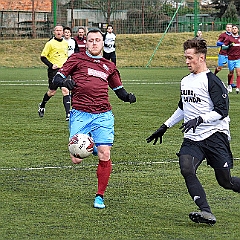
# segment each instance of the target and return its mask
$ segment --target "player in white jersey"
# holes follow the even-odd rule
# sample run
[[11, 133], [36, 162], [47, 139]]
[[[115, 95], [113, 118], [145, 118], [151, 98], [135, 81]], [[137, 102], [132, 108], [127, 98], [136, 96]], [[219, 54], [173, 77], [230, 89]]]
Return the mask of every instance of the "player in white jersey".
[[74, 53], [79, 52], [78, 44], [77, 43], [75, 39], [71, 37], [72, 33], [71, 28], [68, 27], [64, 27], [63, 30], [63, 39], [68, 42], [68, 57], [69, 57]]
[[[72, 36], [72, 32], [70, 27], [64, 27], [63, 30], [63, 38], [66, 42], [67, 40], [68, 46], [68, 58], [74, 53], [75, 53], [79, 52], [79, 48], [77, 43], [75, 39], [70, 36]], [[70, 114], [67, 114], [66, 117], [66, 121], [69, 121]], [[70, 97], [70, 93], [68, 89], [68, 93]], [[70, 98], [68, 101], [69, 105], [70, 103]], [[68, 76], [69, 80], [71, 77], [72, 76]]]
[[206, 223], [212, 225], [216, 223], [216, 218], [212, 213], [209, 205], [207, 201], [205, 192], [196, 175], [197, 170], [202, 161], [206, 158], [208, 164], [214, 169], [216, 178], [221, 187], [232, 190], [236, 192], [240, 192], [240, 178], [235, 177], [231, 177], [230, 170], [233, 166], [233, 159], [229, 142], [230, 138], [229, 127], [230, 120], [228, 115], [229, 107], [228, 91], [220, 79], [209, 70], [206, 63], [207, 45], [205, 40], [192, 39], [185, 42], [183, 46], [187, 66], [191, 73], [182, 79], [181, 84], [181, 95], [177, 110], [173, 114], [159, 129], [146, 139], [148, 143], [154, 140], [155, 145], [159, 138], [162, 144], [162, 137], [166, 131], [180, 121], [184, 122], [180, 128], [184, 134], [184, 139], [182, 145], [178, 154], [181, 173], [184, 177], [187, 188], [190, 195], [201, 212], [192, 212], [188, 215], [192, 221], [199, 223]]
[[116, 37], [115, 33], [113, 31], [113, 27], [112, 25], [108, 25], [107, 29], [107, 33], [104, 36], [104, 44], [103, 53], [103, 57], [109, 60], [111, 60], [116, 66], [116, 47], [115, 43]]

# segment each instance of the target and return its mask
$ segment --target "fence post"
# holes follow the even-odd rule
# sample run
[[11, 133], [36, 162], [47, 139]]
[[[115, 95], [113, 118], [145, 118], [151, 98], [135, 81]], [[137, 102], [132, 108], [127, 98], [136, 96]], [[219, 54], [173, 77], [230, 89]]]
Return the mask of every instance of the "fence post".
[[199, 1], [195, 0], [194, 5], [194, 36], [198, 35], [197, 34], [198, 28], [198, 2]]
[[53, 0], [53, 21], [55, 27], [57, 24], [57, 0]]

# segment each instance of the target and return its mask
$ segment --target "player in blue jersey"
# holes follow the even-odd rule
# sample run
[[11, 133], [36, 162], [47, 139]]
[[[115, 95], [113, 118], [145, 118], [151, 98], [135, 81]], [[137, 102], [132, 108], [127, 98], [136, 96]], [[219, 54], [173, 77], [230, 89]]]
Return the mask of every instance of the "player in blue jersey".
[[154, 140], [154, 145], [159, 139], [162, 144], [162, 138], [167, 129], [173, 126], [180, 121], [184, 122], [180, 128], [184, 134], [184, 139], [178, 154], [181, 173], [184, 178], [188, 191], [193, 200], [200, 210], [199, 212], [192, 212], [188, 215], [192, 221], [199, 223], [206, 223], [212, 225], [216, 223], [216, 218], [212, 213], [206, 197], [205, 192], [196, 174], [199, 165], [206, 159], [208, 164], [214, 169], [216, 178], [221, 187], [240, 193], [240, 178], [231, 176], [230, 170], [233, 166], [233, 159], [229, 142], [230, 137], [229, 126], [230, 121], [228, 116], [229, 106], [228, 92], [222, 81], [207, 68], [206, 60], [207, 48], [206, 40], [191, 39], [184, 42], [183, 48], [187, 66], [191, 73], [181, 80], [181, 94], [177, 109], [169, 119], [156, 131], [152, 135], [146, 139], [148, 143]]

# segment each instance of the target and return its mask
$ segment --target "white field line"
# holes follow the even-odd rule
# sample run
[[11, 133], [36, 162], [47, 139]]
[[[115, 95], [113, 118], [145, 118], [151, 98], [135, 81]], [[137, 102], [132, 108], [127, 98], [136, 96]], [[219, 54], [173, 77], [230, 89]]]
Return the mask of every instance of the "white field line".
[[[38, 167], [20, 168], [0, 168], [0, 171], [31, 171], [35, 170], [58, 169], [70, 169], [75, 168], [73, 169], [80, 168], [91, 167], [95, 167], [98, 165], [96, 164], [87, 164], [83, 163], [83, 164], [67, 166], [54, 166]], [[113, 166], [116, 165], [146, 165], [163, 164], [174, 163], [178, 163], [178, 160], [167, 160], [167, 161], [149, 162], [139, 162], [141, 163], [133, 162], [127, 162], [112, 164]]]
[[[38, 167], [20, 168], [0, 168], [0, 171], [36, 171], [43, 170], [60, 169], [76, 169], [92, 167], [96, 167], [98, 165], [96, 164], [85, 164], [85, 162], [78, 165], [64, 166], [54, 166]], [[125, 165], [125, 166], [129, 165], [129, 166], [133, 165], [137, 166], [144, 165], [148, 165], [163, 164], [178, 163], [178, 160], [172, 160], [170, 159], [165, 161], [149, 162], [138, 162], [140, 163], [134, 162], [130, 162], [114, 163], [111, 165]], [[240, 158], [234, 158], [234, 160], [240, 160]], [[206, 160], [203, 161], [206, 162]]]
[[[78, 165], [62, 166], [48, 166], [38, 167], [20, 168], [0, 168], [0, 171], [34, 171], [42, 170], [61, 169], [78, 169], [91, 167], [95, 167], [98, 165], [96, 164], [85, 164], [85, 162], [83, 163]], [[163, 164], [178, 163], [178, 160], [170, 160], [170, 159], [165, 161], [147, 162], [125, 162], [112, 164], [113, 166], [116, 165], [125, 165], [125, 166], [129, 165], [129, 166], [133, 165], [137, 166], [144, 165], [150, 165]], [[240, 160], [240, 158], [234, 158], [234, 160]], [[206, 162], [206, 160], [203, 161]]]

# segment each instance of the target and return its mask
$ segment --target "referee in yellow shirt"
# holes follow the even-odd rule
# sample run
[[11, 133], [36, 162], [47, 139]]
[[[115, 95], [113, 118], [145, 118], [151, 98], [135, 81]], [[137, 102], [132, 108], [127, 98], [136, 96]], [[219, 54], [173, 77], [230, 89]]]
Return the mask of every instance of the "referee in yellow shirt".
[[[38, 111], [39, 117], [43, 117], [45, 112], [45, 106], [52, 96], [54, 96], [57, 90], [57, 89], [53, 84], [52, 82], [53, 78], [58, 71], [63, 65], [67, 59], [68, 57], [68, 44], [63, 38], [63, 26], [61, 25], [57, 25], [54, 29], [54, 37], [46, 43], [43, 50], [41, 54], [41, 61], [48, 67], [47, 71], [48, 75], [48, 82], [49, 86], [48, 87], [48, 91], [44, 94], [42, 102], [39, 104], [39, 108]], [[70, 120], [69, 119], [70, 103], [70, 98], [69, 91], [67, 88], [63, 87], [60, 89], [62, 90], [63, 98], [63, 103], [66, 113], [66, 121]]]

